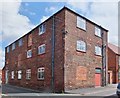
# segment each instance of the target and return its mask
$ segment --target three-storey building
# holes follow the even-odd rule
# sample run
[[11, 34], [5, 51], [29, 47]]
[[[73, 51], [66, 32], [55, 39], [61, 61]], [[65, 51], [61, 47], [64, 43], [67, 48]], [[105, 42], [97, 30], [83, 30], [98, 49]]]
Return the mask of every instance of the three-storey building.
[[29, 88], [36, 89], [49, 92], [49, 91], [60, 92], [67, 90], [65, 89], [70, 89], [87, 87], [104, 86], [107, 82], [107, 62], [106, 64], [107, 58], [106, 54], [107, 50], [107, 34], [108, 30], [107, 30], [86, 18], [73, 11], [66, 7], [64, 7], [59, 11], [42, 23], [36, 27], [28, 33], [9, 45], [5, 48], [5, 65], [4, 69], [5, 77], [5, 83], [10, 83], [8, 84], [14, 85], [21, 86]]

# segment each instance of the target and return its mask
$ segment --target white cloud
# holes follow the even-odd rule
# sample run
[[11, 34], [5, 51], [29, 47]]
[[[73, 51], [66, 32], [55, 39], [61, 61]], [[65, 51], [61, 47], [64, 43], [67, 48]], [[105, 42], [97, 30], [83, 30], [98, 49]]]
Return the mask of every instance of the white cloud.
[[48, 8], [47, 6], [45, 9], [45, 11], [48, 12], [52, 12], [53, 13], [56, 9], [56, 8], [52, 6]]
[[[95, 23], [99, 24], [109, 30], [108, 37], [109, 40], [108, 41], [112, 43], [117, 45], [118, 43], [118, 25], [117, 20], [118, 22], [118, 13], [117, 13], [118, 11], [117, 2], [69, 2], [68, 4], [74, 8], [78, 8], [76, 9], [83, 11], [81, 12], [87, 16], [85, 17], [91, 18], [89, 19], [94, 20]], [[82, 0], [85, 1], [87, 0]], [[93, 0], [95, 1], [97, 0]]]
[[47, 16], [43, 16], [40, 20], [41, 23], [45, 21], [47, 19], [52, 15], [57, 12], [60, 8], [56, 6], [50, 6], [52, 7], [47, 7], [45, 8], [45, 12], [49, 13], [49, 15]]
[[50, 17], [48, 16], [44, 16], [40, 19], [40, 23], [41, 23], [48, 19]]
[[8, 38], [10, 43], [19, 37], [23, 35], [28, 32], [32, 27], [33, 29], [33, 26], [30, 22], [29, 18], [20, 14], [19, 13], [19, 9], [21, 5], [21, 1], [19, 0], [19, 2], [6, 2], [1, 4], [2, 6], [0, 9], [0, 19], [2, 16], [2, 21], [0, 21], [1, 24], [0, 25], [2, 25], [2, 29], [1, 27], [0, 32], [3, 32], [3, 40], [8, 40]]
[[81, 0], [80, 2], [74, 2], [74, 0], [70, 0], [72, 1], [68, 1], [69, 6], [70, 5], [75, 9], [79, 9], [79, 10], [83, 12], [81, 13], [86, 13], [88, 11], [89, 7], [89, 2], [85, 2], [85, 0]]
[[45, 12], [49, 13], [50, 15], [48, 16], [50, 16], [55, 13], [61, 8], [57, 6], [50, 6], [52, 7], [47, 7], [45, 8]]
[[110, 2], [105, 3], [101, 2], [103, 3], [92, 3], [91, 7], [91, 11], [92, 15], [91, 15], [92, 17], [91, 18], [95, 20], [93, 21], [95, 21], [103, 26], [104, 26], [109, 30], [108, 35], [109, 40], [107, 40], [111, 43], [118, 45], [118, 9], [117, 2], [115, 3], [116, 2], [108, 3]]
[[50, 14], [47, 16], [43, 16], [40, 20], [41, 23], [45, 21], [47, 19], [53, 14], [58, 11], [59, 7], [53, 6], [49, 7], [47, 7], [45, 8], [45, 12], [46, 12]]
[[[0, 5], [0, 42], [2, 38], [3, 41], [10, 42], [6, 44], [8, 44], [14, 41], [21, 36], [22, 36], [32, 29], [35, 26], [30, 22], [29, 18], [23, 15], [19, 14], [19, 10], [21, 5], [21, 0], [10, 0], [10, 2], [8, 2], [5, 0], [3, 1], [5, 2], [1, 2]], [[4, 54], [4, 50], [2, 50], [2, 45], [0, 48], [0, 67], [3, 67], [4, 65], [4, 58], [5, 58]], [[0, 43], [2, 43], [1, 41]]]

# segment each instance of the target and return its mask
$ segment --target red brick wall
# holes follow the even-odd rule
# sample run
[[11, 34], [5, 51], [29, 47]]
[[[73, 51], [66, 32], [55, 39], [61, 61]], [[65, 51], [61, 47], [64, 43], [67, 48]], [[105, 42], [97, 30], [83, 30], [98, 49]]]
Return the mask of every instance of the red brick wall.
[[[30, 33], [23, 37], [23, 44], [20, 48], [18, 45], [18, 41], [14, 42], [16, 43], [16, 48], [12, 52], [10, 44], [10, 52], [8, 53], [6, 53], [6, 61], [8, 61], [8, 65], [7, 62], [5, 68], [8, 69], [9, 69], [9, 83], [13, 85], [21, 86], [31, 88], [49, 92], [51, 88], [51, 59], [52, 53], [51, 55], [52, 43], [52, 18], [49, 19], [49, 20], [45, 22], [46, 27], [46, 31], [44, 34], [40, 35], [38, 35], [39, 30], [38, 27], [34, 29], [31, 33], [32, 39], [32, 45], [30, 44], [32, 46], [28, 46], [28, 37]], [[64, 14], [64, 10], [59, 13], [55, 15], [55, 62], [55, 69], [54, 67], [55, 72], [54, 76], [55, 80], [54, 79], [55, 86], [55, 90], [56, 92], [60, 92], [64, 91], [64, 80], [63, 76], [64, 72], [64, 66], [63, 68], [64, 62], [64, 45], [63, 34], [62, 30], [64, 30], [64, 19], [65, 15]], [[40, 67], [45, 67], [45, 79], [43, 80], [38, 80], [37, 77], [37, 68], [39, 68]], [[40, 55], [38, 55], [38, 46], [42, 44], [46, 44], [46, 51], [44, 54]], [[30, 80], [26, 80], [26, 69], [31, 69], [32, 74]], [[17, 79], [17, 72], [18, 70], [22, 70], [22, 79], [20, 80]], [[27, 54], [26, 54], [29, 49], [33, 50], [32, 51], [32, 58], [27, 58]], [[15, 71], [15, 78], [13, 81], [11, 78], [11, 72], [12, 70]], [[18, 63], [18, 60], [22, 60], [20, 61]]]
[[[56, 14], [55, 15], [55, 63], [54, 72], [55, 77], [54, 81], [55, 85], [54, 84], [55, 90], [56, 92], [60, 92], [64, 91], [65, 88], [70, 88], [87, 87], [91, 87], [95, 86], [95, 68], [101, 68], [102, 66], [102, 58], [101, 56], [97, 56], [93, 53], [95, 53], [94, 48], [95, 45], [102, 45], [102, 39], [94, 35], [94, 25], [91, 23], [87, 21], [87, 31], [82, 30], [78, 28], [76, 28], [77, 20], [77, 16], [73, 13], [67, 10], [63, 10]], [[31, 32], [32, 40], [32, 46], [28, 47], [27, 42], [28, 44], [28, 36], [30, 33], [23, 37], [23, 42], [24, 40], [23, 46], [19, 47], [18, 46], [18, 41], [16, 41], [17, 45], [16, 49], [12, 51], [10, 49], [10, 53], [6, 54], [6, 64], [5, 69], [9, 69], [9, 83], [14, 85], [37, 89], [44, 91], [49, 91], [51, 88], [51, 63], [52, 35], [52, 18], [51, 18], [45, 22], [46, 26], [46, 32], [43, 34], [39, 36], [38, 33], [38, 27]], [[80, 39], [86, 41], [87, 45], [87, 52], [85, 53], [80, 52], [76, 51], [76, 41]], [[45, 80], [43, 81], [37, 80], [37, 68], [39, 68], [40, 67], [45, 67]], [[38, 55], [37, 50], [38, 46], [42, 44], [46, 44], [46, 51], [43, 55]], [[31, 80], [26, 80], [26, 69], [29, 69], [30, 67], [32, 71], [32, 75]], [[32, 49], [32, 58], [27, 59], [26, 56], [27, 50], [30, 50], [28, 49]], [[17, 73], [18, 69], [23, 71], [22, 75], [22, 79], [20, 80], [17, 79]], [[14, 70], [15, 72], [15, 79], [11, 81], [11, 71]], [[106, 33], [105, 38], [105, 42], [107, 42], [107, 33], [104, 30], [104, 34]], [[68, 33], [64, 34], [66, 30]], [[22, 60], [20, 61], [18, 63], [18, 60]], [[11, 48], [11, 44], [10, 47]]]
[[113, 74], [112, 79], [113, 83], [117, 83], [118, 79], [117, 78], [117, 74], [116, 72], [117, 68], [116, 70], [117, 64], [116, 65], [117, 58], [116, 60], [116, 55], [109, 47], [108, 50], [108, 70], [112, 71]]
[[5, 69], [3, 67], [2, 72], [2, 84], [5, 84]]
[[[66, 25], [65, 29], [68, 33], [65, 36], [65, 65], [64, 63], [65, 69], [64, 75], [65, 83], [65, 88], [68, 89], [76, 88], [81, 87], [94, 87], [95, 85], [95, 68], [101, 68], [102, 66], [102, 58], [101, 56], [97, 56], [93, 53], [95, 53], [95, 48], [94, 50], [95, 45], [99, 45], [102, 46], [102, 39], [98, 37], [95, 36], [94, 29], [95, 25], [94, 25], [87, 21], [87, 29], [86, 31], [82, 30], [81, 29], [76, 27], [77, 25], [77, 15], [74, 14], [67, 10], [66, 9], [65, 20], [65, 25]], [[87, 52], [85, 53], [76, 51], [76, 44], [77, 40], [82, 40], [86, 42], [87, 44]], [[108, 32], [104, 31], [105, 35], [104, 33], [105, 38], [105, 42], [107, 45], [107, 33]], [[78, 68], [81, 67], [79, 72]], [[83, 75], [85, 77], [79, 77]], [[82, 72], [81, 74], [80, 72], [81, 70]]]

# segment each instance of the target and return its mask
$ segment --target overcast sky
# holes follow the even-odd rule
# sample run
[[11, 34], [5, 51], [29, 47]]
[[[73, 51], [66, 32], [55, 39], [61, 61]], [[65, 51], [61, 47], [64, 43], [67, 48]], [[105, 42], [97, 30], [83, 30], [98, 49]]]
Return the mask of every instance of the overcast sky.
[[88, 0], [79, 0], [79, 2], [78, 2], [74, 0], [69, 0], [72, 2], [22, 2], [22, 0], [9, 0], [13, 2], [4, 2], [4, 3], [0, 1], [0, 67], [1, 69], [4, 65], [4, 50], [5, 46], [9, 45], [10, 43], [14, 41], [18, 38], [25, 34], [37, 25], [44, 21], [46, 19], [54, 13], [61, 9], [62, 7], [66, 6], [73, 10], [89, 19], [105, 28], [109, 30], [108, 37], [108, 42], [109, 42], [116, 45], [118, 44], [118, 5], [117, 1], [111, 2], [112, 1], [106, 2], [101, 2], [101, 0], [98, 2], [97, 2], [94, 0], [89, 0], [91, 2], [87, 2]]

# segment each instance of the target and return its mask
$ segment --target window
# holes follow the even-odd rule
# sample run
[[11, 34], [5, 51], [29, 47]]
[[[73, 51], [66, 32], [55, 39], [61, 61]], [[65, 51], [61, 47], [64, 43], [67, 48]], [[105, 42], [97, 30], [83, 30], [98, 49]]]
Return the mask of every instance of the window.
[[44, 78], [44, 68], [38, 68], [38, 79], [43, 80]]
[[19, 46], [22, 46], [23, 42], [21, 38], [19, 41]]
[[45, 44], [41, 45], [38, 47], [38, 54], [42, 54], [45, 53]]
[[101, 29], [99, 27], [95, 27], [95, 35], [101, 37]]
[[44, 33], [46, 29], [44, 24], [42, 24], [39, 28], [39, 35], [40, 35]]
[[102, 55], [102, 51], [101, 47], [97, 46], [95, 46], [95, 53], [96, 55], [100, 55], [101, 56]]
[[18, 79], [22, 79], [22, 71], [20, 69], [18, 72]]
[[14, 71], [12, 71], [11, 74], [11, 79], [14, 79]]
[[86, 43], [83, 41], [79, 40], [78, 42], [77, 40], [77, 50], [80, 51], [86, 52]]
[[33, 51], [29, 50], [27, 52], [27, 58], [33, 57], [32, 56], [32, 52]]
[[31, 69], [27, 69], [29, 70], [26, 70], [26, 79], [31, 79]]
[[82, 28], [80, 29], [86, 30], [86, 20], [78, 16], [77, 17], [77, 27]]
[[97, 73], [101, 73], [101, 69], [100, 68], [96, 68], [95, 71]]
[[16, 49], [15, 48], [15, 43], [13, 43], [12, 46], [12, 50]]
[[9, 45], [7, 48], [7, 54], [9, 51]]

